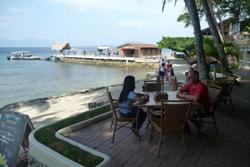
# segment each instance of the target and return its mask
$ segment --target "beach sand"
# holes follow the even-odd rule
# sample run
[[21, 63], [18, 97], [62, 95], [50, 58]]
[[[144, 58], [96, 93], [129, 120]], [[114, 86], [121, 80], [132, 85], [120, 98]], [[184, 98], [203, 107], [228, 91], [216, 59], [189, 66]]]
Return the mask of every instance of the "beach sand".
[[[102, 87], [104, 88], [99, 88], [90, 90], [83, 92], [76, 92], [66, 95], [48, 97], [14, 103], [3, 107], [1, 110], [14, 111], [22, 113], [28, 115], [35, 128], [39, 126], [58, 121], [68, 117], [76, 115], [85, 112], [89, 110], [89, 105], [100, 105], [107, 104], [106, 88]], [[121, 90], [121, 85], [114, 85], [109, 87], [112, 94], [113, 98], [118, 98]], [[141, 91], [143, 82], [141, 81], [137, 81], [136, 86], [136, 91]]]
[[[75, 92], [70, 94], [58, 96], [54, 96], [43, 98], [34, 99], [32, 100], [19, 102], [7, 105], [1, 108], [0, 109], [1, 110], [14, 111], [22, 113], [28, 115], [35, 128], [39, 126], [45, 125], [54, 122], [59, 121], [65, 118], [79, 114], [85, 112], [89, 110], [89, 104], [96, 103], [102, 105], [108, 103], [106, 92], [106, 88], [104, 87], [81, 92]], [[28, 163], [27, 155], [21, 147], [17, 161], [17, 166], [26, 167]], [[122, 85], [113, 85], [108, 88], [112, 94], [113, 98], [118, 99], [120, 92], [122, 88]], [[144, 82], [141, 80], [136, 82], [136, 87], [135, 92], [142, 92], [142, 86]]]

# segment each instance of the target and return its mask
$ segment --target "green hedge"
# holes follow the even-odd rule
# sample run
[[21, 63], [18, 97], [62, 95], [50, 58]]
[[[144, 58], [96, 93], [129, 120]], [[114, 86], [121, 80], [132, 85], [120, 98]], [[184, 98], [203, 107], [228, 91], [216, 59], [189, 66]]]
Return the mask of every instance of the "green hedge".
[[101, 157], [92, 154], [79, 148], [72, 145], [57, 138], [56, 139], [55, 133], [59, 130], [63, 128], [67, 127], [71, 125], [91, 118], [96, 116], [107, 112], [111, 110], [110, 109], [109, 105], [107, 105], [100, 108], [86, 112], [83, 113], [73, 117], [67, 118], [63, 120], [49, 126], [43, 128], [39, 130], [35, 133], [35, 138], [41, 143], [47, 146], [53, 150], [74, 161], [84, 166], [89, 167], [93, 167], [97, 165], [103, 161], [104, 159]]
[[[162, 37], [162, 39], [157, 43], [160, 48], [168, 48], [173, 50], [180, 51], [185, 53], [190, 57], [194, 56], [195, 54], [195, 39], [192, 37]], [[203, 44], [205, 55], [211, 56], [217, 58], [219, 57], [213, 38], [210, 36], [204, 36], [203, 39]], [[239, 56], [239, 50], [235, 43], [229, 41], [225, 41], [224, 44], [224, 48], [227, 55], [231, 55], [236, 57], [238, 60]]]

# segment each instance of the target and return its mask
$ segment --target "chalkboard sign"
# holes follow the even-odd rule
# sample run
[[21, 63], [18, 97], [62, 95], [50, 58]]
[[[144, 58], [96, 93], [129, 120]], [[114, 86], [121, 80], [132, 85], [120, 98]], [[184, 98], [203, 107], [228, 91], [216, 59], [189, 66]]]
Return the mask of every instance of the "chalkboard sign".
[[17, 112], [11, 111], [0, 111], [0, 160], [3, 162], [0, 162], [0, 166], [5, 166], [5, 163], [9, 167], [13, 167], [15, 166], [15, 162], [17, 158], [20, 148], [21, 144], [26, 147], [28, 146], [28, 136], [29, 132], [33, 129], [33, 127], [30, 120], [28, 116]]

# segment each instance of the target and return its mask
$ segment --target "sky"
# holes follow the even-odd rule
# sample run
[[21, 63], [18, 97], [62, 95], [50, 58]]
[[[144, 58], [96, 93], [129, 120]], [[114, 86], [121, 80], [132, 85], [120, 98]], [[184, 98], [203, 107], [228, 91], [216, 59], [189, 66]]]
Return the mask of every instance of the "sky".
[[173, 37], [186, 36], [193, 36], [193, 31], [192, 27], [184, 28], [184, 24], [177, 22], [177, 17], [184, 11], [185, 7], [184, 2], [179, 0], [175, 6], [173, 2], [166, 4], [164, 13], [161, 10], [162, 4], [162, 0], [0, 0], [0, 47], [49, 47], [56, 41], [70, 42], [71, 46], [88, 46], [111, 45], [115, 46], [127, 43], [148, 43], [155, 44], [162, 39], [162, 36], [169, 36]]

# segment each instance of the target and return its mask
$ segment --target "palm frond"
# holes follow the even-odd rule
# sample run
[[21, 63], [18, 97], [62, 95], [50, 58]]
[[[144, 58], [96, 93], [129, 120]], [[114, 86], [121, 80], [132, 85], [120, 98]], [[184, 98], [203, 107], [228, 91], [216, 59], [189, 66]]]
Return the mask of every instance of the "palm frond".
[[[167, 1], [169, 2], [173, 0], [164, 0], [163, 0], [162, 7], [162, 13], [164, 11], [165, 7]], [[176, 6], [177, 0], [175, 0], [174, 5], [175, 6]]]
[[163, 12], [165, 7], [166, 1], [167, 0], [163, 0], [162, 8], [162, 12]]

